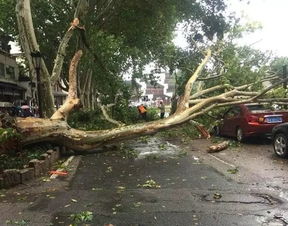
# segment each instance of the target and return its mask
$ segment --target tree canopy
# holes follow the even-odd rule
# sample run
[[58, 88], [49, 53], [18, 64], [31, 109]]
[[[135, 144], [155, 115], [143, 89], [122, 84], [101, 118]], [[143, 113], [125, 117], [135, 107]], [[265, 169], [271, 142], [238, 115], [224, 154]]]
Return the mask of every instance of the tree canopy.
[[[118, 1], [114, 0], [106, 1], [82, 1], [70, 0], [56, 1], [34, 0], [31, 3], [32, 18], [38, 43], [49, 73], [51, 74], [53, 69], [58, 47], [73, 18], [75, 11], [79, 11], [80, 26], [85, 25], [85, 32], [79, 30], [77, 35], [72, 36], [68, 47], [65, 52], [65, 57], [61, 74], [62, 79], [67, 79], [69, 62], [77, 48], [84, 48], [85, 53], [80, 71], [80, 78], [86, 78], [87, 74], [91, 74], [91, 85], [99, 92], [114, 98], [117, 92], [111, 92], [121, 86], [122, 82], [121, 76], [129, 71], [136, 77], [141, 76], [143, 67], [152, 61], [161, 61], [166, 63], [163, 53], [175, 47], [172, 41], [177, 23], [185, 23], [190, 32], [203, 36], [210, 40], [222, 38], [229, 25], [224, 16], [226, 6], [223, 0], [188, 1], [184, 0], [146, 1], [139, 0], [131, 1]], [[14, 8], [17, 1], [0, 1], [1, 14], [0, 28], [10, 34], [17, 40], [19, 36]], [[76, 7], [81, 2], [81, 9]]]

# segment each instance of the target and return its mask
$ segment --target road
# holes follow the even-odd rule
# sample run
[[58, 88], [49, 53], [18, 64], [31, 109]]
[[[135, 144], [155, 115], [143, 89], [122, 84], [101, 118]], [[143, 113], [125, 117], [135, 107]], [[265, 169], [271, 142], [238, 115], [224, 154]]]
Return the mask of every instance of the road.
[[286, 160], [279, 160], [273, 154], [270, 144], [246, 144], [236, 148], [230, 148], [222, 152], [211, 155], [206, 153], [205, 149], [210, 145], [210, 141], [202, 140], [195, 140], [184, 143], [174, 142], [174, 145], [158, 139], [145, 139], [133, 140], [121, 148], [121, 150], [76, 157], [71, 164], [68, 177], [64, 177], [49, 181], [42, 178], [30, 184], [17, 187], [0, 193], [0, 219], [1, 225], [61, 225], [68, 225], [82, 221], [79, 225], [101, 225], [110, 224], [119, 226], [170, 225], [188, 226], [193, 225], [241, 225], [245, 226], [266, 225], [288, 225], [286, 174], [288, 164]]

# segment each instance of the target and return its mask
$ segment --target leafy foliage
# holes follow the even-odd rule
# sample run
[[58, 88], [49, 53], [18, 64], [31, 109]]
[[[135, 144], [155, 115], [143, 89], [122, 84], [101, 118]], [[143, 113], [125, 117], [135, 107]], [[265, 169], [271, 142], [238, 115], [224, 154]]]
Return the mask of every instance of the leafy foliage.
[[98, 109], [94, 111], [81, 111], [73, 113], [69, 116], [68, 121], [69, 125], [70, 125], [75, 128], [83, 129], [87, 130], [100, 129], [109, 129], [114, 127], [115, 126], [111, 123], [101, 118], [101, 113], [99, 109]]
[[6, 154], [1, 154], [0, 157], [0, 172], [1, 172], [6, 169], [22, 169], [27, 165], [30, 160], [35, 159], [40, 159], [40, 156], [44, 153], [50, 148], [53, 147], [49, 144], [41, 144], [37, 145], [27, 146], [24, 150], [16, 152], [11, 152], [11, 151]]
[[120, 146], [120, 155], [124, 157], [123, 158], [133, 159], [137, 157], [138, 155], [138, 154], [135, 150], [130, 148], [123, 143], [121, 143]]
[[[67, 78], [69, 60], [77, 48], [84, 48], [86, 52], [79, 70], [80, 81], [87, 77], [88, 71], [92, 70], [93, 78], [91, 83], [92, 89], [105, 95], [110, 104], [119, 91], [126, 91], [121, 77], [126, 73], [132, 71], [133, 76], [142, 76], [143, 66], [152, 61], [162, 61], [163, 65], [172, 66], [173, 61], [168, 62], [164, 52], [168, 52], [173, 55], [174, 44], [172, 42], [176, 25], [185, 21], [191, 32], [199, 33], [211, 40], [215, 37], [221, 38], [228, 27], [228, 23], [223, 15], [226, 7], [223, 0], [188, 1], [184, 0], [159, 0], [150, 2], [139, 0], [132, 1], [125, 0], [123, 1], [89, 1], [86, 15], [79, 15], [81, 25], [85, 24], [85, 37], [83, 32], [76, 32], [71, 41], [63, 67], [62, 78]], [[64, 0], [60, 2], [56, 1], [35, 0], [30, 2], [36, 34], [42, 52], [49, 72], [53, 69], [54, 60], [58, 49], [50, 47], [58, 45], [73, 18], [74, 11], [78, 1]], [[17, 39], [17, 29], [15, 15], [15, 1], [0, 1], [1, 17], [0, 28]], [[128, 95], [123, 95], [123, 99], [129, 99]]]
[[0, 128], [0, 143], [4, 143], [10, 140], [17, 140], [21, 138], [21, 136], [15, 129], [11, 128]]
[[91, 222], [93, 218], [93, 213], [90, 211], [82, 211], [82, 212], [74, 214], [72, 214], [71, 213], [70, 218], [73, 222], [73, 225], [79, 225], [77, 224]]
[[[109, 122], [104, 118], [100, 109], [97, 109], [93, 111], [81, 111], [72, 113], [69, 117], [68, 122], [72, 127], [87, 130], [106, 129], [110, 129], [115, 127], [115, 125]], [[142, 120], [136, 107], [125, 106], [121, 105], [116, 105], [111, 112], [113, 118], [122, 122], [126, 124], [131, 124], [136, 123], [142, 121]], [[157, 108], [148, 108], [147, 121], [151, 121], [159, 118]]]

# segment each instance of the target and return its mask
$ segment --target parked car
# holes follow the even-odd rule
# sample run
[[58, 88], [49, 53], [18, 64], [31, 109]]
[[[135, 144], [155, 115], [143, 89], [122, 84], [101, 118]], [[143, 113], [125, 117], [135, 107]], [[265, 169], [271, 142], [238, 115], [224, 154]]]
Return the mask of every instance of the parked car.
[[288, 123], [282, 123], [282, 124], [275, 126], [272, 131], [272, 137], [274, 150], [276, 154], [277, 155], [283, 158], [287, 158], [288, 156]]
[[217, 135], [235, 137], [240, 143], [244, 139], [248, 137], [257, 136], [271, 136], [273, 127], [278, 124], [285, 122], [288, 122], [288, 111], [273, 111], [261, 104], [253, 103], [251, 104], [246, 104], [236, 105], [227, 110], [220, 121], [219, 125], [214, 128], [214, 130]]

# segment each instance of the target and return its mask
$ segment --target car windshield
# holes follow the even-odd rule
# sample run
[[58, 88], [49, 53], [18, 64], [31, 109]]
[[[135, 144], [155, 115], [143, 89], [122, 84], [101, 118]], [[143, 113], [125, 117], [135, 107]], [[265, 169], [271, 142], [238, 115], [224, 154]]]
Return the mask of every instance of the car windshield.
[[259, 105], [246, 105], [246, 106], [249, 110], [251, 113], [262, 112], [269, 111], [271, 110], [263, 105], [257, 104]]

